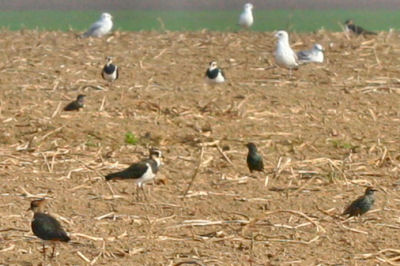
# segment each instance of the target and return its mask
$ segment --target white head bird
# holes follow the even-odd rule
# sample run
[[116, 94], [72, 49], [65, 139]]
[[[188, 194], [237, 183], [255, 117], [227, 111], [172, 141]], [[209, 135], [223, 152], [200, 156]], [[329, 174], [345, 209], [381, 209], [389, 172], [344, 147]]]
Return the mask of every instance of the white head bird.
[[282, 31], [278, 31], [275, 35], [278, 39], [277, 46], [275, 52], [275, 60], [277, 65], [291, 70], [293, 69], [297, 69], [298, 65], [298, 61], [296, 53], [294, 52], [290, 46], [288, 33], [286, 31], [280, 30]]
[[113, 26], [112, 17], [109, 13], [102, 13], [100, 19], [93, 24], [91, 26], [88, 31], [86, 31], [83, 35], [83, 37], [90, 37], [88, 36], [95, 37], [101, 37], [109, 33], [111, 30]]
[[324, 59], [324, 51], [323, 47], [319, 44], [317, 43], [316, 45], [315, 43], [311, 50], [299, 51], [297, 54], [298, 58], [300, 63], [308, 63], [310, 62], [323, 63]]
[[252, 15], [253, 5], [250, 3], [246, 3], [243, 8], [243, 12], [240, 14], [238, 23], [240, 26], [248, 28], [251, 27], [254, 21], [253, 14]]

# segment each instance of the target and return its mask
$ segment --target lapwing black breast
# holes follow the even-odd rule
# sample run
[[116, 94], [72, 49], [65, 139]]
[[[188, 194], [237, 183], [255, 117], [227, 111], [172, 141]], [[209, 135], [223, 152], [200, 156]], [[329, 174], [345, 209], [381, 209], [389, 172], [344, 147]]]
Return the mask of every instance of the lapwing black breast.
[[346, 208], [342, 215], [348, 215], [349, 217], [362, 215], [369, 211], [373, 205], [375, 201], [374, 198], [374, 192], [378, 190], [368, 187], [365, 192], [365, 194], [354, 201]]
[[206, 72], [205, 74], [206, 78], [209, 83], [223, 83], [225, 80], [225, 75], [222, 69], [220, 68], [218, 68], [217, 64], [215, 61], [211, 61], [213, 62], [210, 62], [209, 67]]
[[67, 105], [64, 107], [64, 111], [79, 111], [79, 109], [84, 107], [84, 98], [87, 96], [80, 94], [82, 95], [78, 95], [77, 99], [71, 102]]
[[112, 64], [112, 59], [111, 57], [107, 57], [106, 59], [106, 63], [103, 68], [102, 71], [102, 78], [107, 81], [111, 82], [117, 80], [119, 76], [119, 70], [117, 65]]
[[254, 171], [262, 171], [264, 170], [264, 166], [262, 157], [258, 152], [255, 144], [253, 143], [248, 143], [247, 145], [248, 149], [247, 162], [248, 167], [251, 173]]

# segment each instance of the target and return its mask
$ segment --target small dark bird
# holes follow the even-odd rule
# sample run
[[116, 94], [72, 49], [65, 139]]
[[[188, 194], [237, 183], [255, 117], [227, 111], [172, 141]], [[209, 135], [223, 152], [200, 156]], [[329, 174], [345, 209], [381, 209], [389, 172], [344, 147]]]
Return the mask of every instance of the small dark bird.
[[377, 33], [370, 31], [366, 30], [363, 28], [359, 26], [355, 25], [351, 19], [348, 20], [347, 19], [345, 23], [347, 31], [350, 31], [356, 34], [357, 35], [377, 35]]
[[342, 215], [349, 215], [349, 217], [362, 215], [370, 210], [374, 203], [374, 192], [378, 190], [376, 190], [370, 187], [368, 187], [365, 192], [365, 194], [354, 201], [346, 208]]
[[34, 212], [34, 216], [31, 225], [32, 230], [34, 234], [38, 237], [43, 240], [43, 252], [44, 258], [46, 257], [45, 242], [51, 242], [53, 245], [53, 249], [51, 257], [54, 257], [56, 245], [57, 241], [66, 242], [70, 241], [69, 237], [60, 224], [55, 218], [43, 212], [43, 208], [46, 202], [45, 198], [32, 201], [28, 210], [32, 210]]
[[211, 63], [210, 61], [209, 67], [207, 70], [205, 75], [206, 77], [207, 82], [211, 84], [223, 83], [225, 81], [225, 77], [224, 73], [221, 68], [218, 68], [217, 63], [218, 62], [213, 61]]
[[106, 63], [103, 68], [101, 74], [104, 80], [108, 81], [110, 84], [114, 81], [118, 79], [119, 75], [119, 70], [117, 65], [112, 64], [112, 57], [108, 56], [107, 58], [106, 56]]
[[143, 188], [146, 183], [152, 181], [155, 177], [158, 171], [161, 164], [161, 159], [162, 155], [160, 150], [154, 149], [150, 149], [149, 154], [149, 158], [133, 164], [126, 169], [119, 172], [109, 174], [105, 177], [107, 181], [112, 180], [119, 180], [132, 179], [136, 183], [138, 188], [142, 189], [144, 196], [144, 192]]
[[79, 111], [79, 109], [84, 107], [84, 99], [86, 96], [81, 94], [77, 96], [77, 99], [71, 102], [67, 105], [64, 107], [64, 111]]
[[247, 162], [248, 167], [251, 173], [254, 171], [261, 171], [261, 173], [264, 169], [263, 160], [260, 154], [258, 153], [256, 145], [253, 143], [248, 143], [247, 145], [248, 149]]

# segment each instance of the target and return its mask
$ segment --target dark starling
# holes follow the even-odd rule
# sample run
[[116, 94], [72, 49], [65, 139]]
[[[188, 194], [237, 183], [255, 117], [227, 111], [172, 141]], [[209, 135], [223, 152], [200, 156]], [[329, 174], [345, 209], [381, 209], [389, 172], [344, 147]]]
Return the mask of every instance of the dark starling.
[[112, 180], [118, 180], [133, 179], [139, 189], [140, 188], [144, 192], [143, 188], [144, 184], [154, 179], [158, 171], [161, 164], [161, 151], [154, 149], [150, 149], [149, 154], [149, 158], [133, 164], [126, 169], [119, 172], [109, 174], [105, 177], [107, 181]]
[[205, 75], [208, 82], [211, 83], [223, 83], [225, 80], [225, 76], [223, 71], [221, 70], [223, 69], [218, 68], [217, 63], [218, 62], [213, 61], [211, 63], [210, 61], [209, 67], [207, 70]]
[[347, 20], [346, 20], [345, 24], [348, 31], [350, 31], [356, 34], [357, 35], [377, 35], [377, 33], [363, 29], [362, 27], [355, 25], [351, 19]]
[[362, 215], [368, 211], [370, 210], [374, 203], [374, 192], [378, 190], [376, 190], [370, 187], [368, 187], [365, 192], [365, 194], [354, 201], [346, 208], [342, 215], [349, 215], [349, 217]]
[[106, 56], [106, 63], [103, 68], [102, 71], [101, 76], [102, 74], [103, 79], [111, 83], [117, 79], [118, 79], [119, 75], [119, 70], [117, 65], [112, 64], [112, 57], [108, 56], [107, 58]]
[[42, 212], [42, 210], [46, 202], [45, 198], [32, 201], [28, 210], [32, 210], [34, 212], [34, 216], [31, 225], [32, 230], [34, 234], [38, 237], [43, 240], [43, 251], [44, 259], [46, 255], [45, 252], [45, 242], [51, 241], [53, 245], [53, 249], [51, 257], [54, 257], [55, 251], [55, 246], [57, 241], [66, 242], [71, 241], [67, 234], [63, 229], [59, 222], [53, 217], [49, 215]]
[[263, 160], [260, 154], [258, 153], [257, 148], [254, 143], [248, 143], [247, 145], [248, 149], [247, 162], [248, 167], [251, 173], [254, 171], [263, 171], [264, 169]]
[[64, 111], [75, 111], [73, 110], [79, 111], [79, 109], [84, 107], [84, 99], [86, 96], [81, 94], [77, 96], [77, 99], [71, 102], [67, 105], [64, 107]]

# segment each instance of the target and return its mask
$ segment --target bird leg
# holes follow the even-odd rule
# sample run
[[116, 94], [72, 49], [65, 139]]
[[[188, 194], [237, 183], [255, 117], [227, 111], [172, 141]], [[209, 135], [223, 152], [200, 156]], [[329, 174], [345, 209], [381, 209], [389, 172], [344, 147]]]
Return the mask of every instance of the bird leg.
[[45, 244], [43, 241], [42, 245], [43, 243], [43, 252], [42, 250], [43, 255], [43, 259], [46, 260], [46, 253]]
[[56, 244], [54, 241], [53, 246], [51, 258], [54, 258], [56, 246]]
[[147, 197], [144, 187], [144, 185], [143, 185], [139, 188], [141, 188], [145, 201], [149, 202], [148, 201]]

